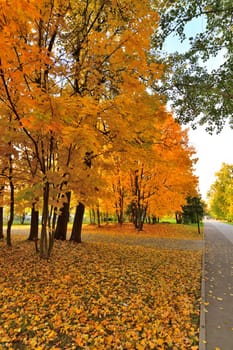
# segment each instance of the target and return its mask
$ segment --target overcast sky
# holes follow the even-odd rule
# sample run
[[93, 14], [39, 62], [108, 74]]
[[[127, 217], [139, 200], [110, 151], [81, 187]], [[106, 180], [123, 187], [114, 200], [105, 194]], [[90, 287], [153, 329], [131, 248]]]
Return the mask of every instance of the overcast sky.
[[219, 135], [210, 135], [201, 127], [197, 128], [197, 130], [190, 130], [189, 135], [190, 144], [193, 145], [196, 150], [197, 156], [199, 159], [196, 165], [196, 174], [199, 178], [199, 189], [203, 199], [206, 199], [206, 195], [211, 185], [215, 180], [215, 173], [220, 170], [223, 162], [229, 164], [233, 164], [233, 129], [231, 129], [227, 125]]

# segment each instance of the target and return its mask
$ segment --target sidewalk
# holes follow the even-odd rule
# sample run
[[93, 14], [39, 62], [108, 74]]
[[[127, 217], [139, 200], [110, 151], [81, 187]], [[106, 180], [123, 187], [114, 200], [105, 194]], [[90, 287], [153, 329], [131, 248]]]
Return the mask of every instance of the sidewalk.
[[201, 309], [200, 332], [200, 341], [199, 350], [233, 350], [233, 226], [213, 221], [205, 222], [204, 230], [205, 238], [205, 251], [203, 264], [204, 272], [203, 271], [202, 299], [204, 299]]

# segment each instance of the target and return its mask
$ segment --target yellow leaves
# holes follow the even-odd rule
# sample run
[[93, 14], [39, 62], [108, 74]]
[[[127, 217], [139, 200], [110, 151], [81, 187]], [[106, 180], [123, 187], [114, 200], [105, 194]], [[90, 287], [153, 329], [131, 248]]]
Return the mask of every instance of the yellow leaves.
[[75, 343], [76, 345], [81, 347], [85, 346], [85, 343], [83, 339], [81, 338], [83, 337], [77, 336], [74, 341], [75, 341]]
[[71, 279], [70, 275], [65, 275], [64, 278], [65, 281], [70, 282], [71, 280]]
[[[85, 348], [90, 349], [114, 349], [122, 347], [129, 350], [179, 349], [196, 349], [199, 324], [192, 321], [199, 311], [197, 297], [200, 286], [201, 252], [168, 250], [153, 246], [153, 234], [146, 231], [140, 236], [132, 231], [129, 226], [125, 225], [122, 232], [110, 225], [109, 230], [99, 230], [87, 227], [83, 237], [86, 242], [78, 247], [67, 242], [55, 242], [54, 254], [49, 263], [37, 261], [32, 253], [33, 247], [26, 242], [20, 242], [21, 249], [14, 248], [10, 254], [2, 247], [0, 258], [0, 266], [4, 266], [2, 262], [7, 252], [8, 269], [0, 269], [2, 292], [4, 303], [0, 301], [0, 311], [2, 316], [0, 322], [0, 340], [10, 348], [15, 338], [27, 348], [48, 350]], [[160, 230], [160, 238], [166, 226], [158, 225], [156, 231]], [[171, 231], [174, 225], [168, 225]], [[14, 249], [18, 254], [14, 256]]]
[[157, 345], [162, 346], [164, 344], [164, 340], [160, 338], [160, 339], [157, 340]]
[[55, 338], [57, 335], [57, 333], [53, 330], [52, 330], [46, 333], [46, 335], [47, 339], [50, 340], [55, 339]]

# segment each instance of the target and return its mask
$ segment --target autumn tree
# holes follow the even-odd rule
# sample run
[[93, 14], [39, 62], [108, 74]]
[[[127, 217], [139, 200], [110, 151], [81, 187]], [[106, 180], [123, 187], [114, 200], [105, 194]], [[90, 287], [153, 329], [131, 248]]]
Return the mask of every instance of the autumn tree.
[[197, 179], [193, 173], [193, 167], [195, 163], [194, 150], [188, 144], [187, 132], [181, 130], [181, 127], [176, 123], [171, 115], [167, 114], [160, 126], [161, 137], [154, 140], [154, 144], [152, 150], [148, 156], [150, 161], [141, 161], [139, 166], [135, 171], [132, 181], [132, 187], [134, 196], [133, 205], [133, 209], [136, 210], [136, 227], [141, 229], [146, 216], [148, 212], [155, 217], [174, 212], [182, 206], [186, 201], [187, 194], [196, 194]]
[[[1, 186], [2, 206], [4, 201], [3, 198], [3, 194], [5, 194], [5, 203], [8, 203], [9, 209], [9, 214], [7, 224], [6, 237], [7, 245], [11, 247], [11, 228], [13, 223], [15, 210], [15, 193], [16, 187], [19, 182], [19, 178], [20, 168], [16, 166], [19, 165], [19, 157], [17, 147], [18, 142], [18, 138], [15, 134], [16, 123], [13, 118], [11, 113], [4, 113], [4, 110], [2, 110], [1, 120], [2, 132], [0, 137], [1, 151], [1, 161], [0, 166], [1, 182]], [[5, 187], [5, 193], [3, 192]]]
[[106, 175], [107, 182], [112, 188], [115, 210], [123, 215], [123, 208], [127, 206], [133, 222], [135, 226], [138, 230], [142, 230], [145, 218], [149, 215], [155, 217], [162, 215], [173, 213], [177, 210], [181, 210], [182, 205], [186, 204], [186, 197], [189, 195], [197, 195], [197, 179], [193, 173], [193, 168], [196, 161], [194, 149], [189, 146], [187, 132], [182, 130], [179, 124], [175, 122], [171, 114], [167, 113], [165, 109], [156, 110], [148, 108], [147, 113], [154, 113], [155, 126], [154, 124], [153, 138], [146, 138], [150, 135], [145, 132], [137, 142], [137, 146], [125, 153], [120, 154], [112, 160], [115, 165], [113, 170], [108, 171]]
[[[68, 24], [73, 29], [65, 37], [73, 69], [71, 72], [73, 78], [72, 83], [70, 88], [74, 95], [85, 97], [91, 95], [97, 103], [101, 102], [102, 107], [95, 123], [95, 128], [106, 145], [105, 152], [109, 152], [110, 147], [118, 147], [120, 140], [122, 140], [124, 145], [129, 137], [130, 130], [128, 125], [124, 128], [125, 120], [122, 119], [125, 111], [122, 111], [122, 96], [126, 99], [132, 98], [129, 92], [133, 90], [136, 95], [138, 89], [145, 89], [145, 85], [141, 84], [139, 78], [149, 74], [151, 68], [147, 65], [146, 54], [149, 47], [149, 40], [152, 32], [146, 26], [147, 19], [157, 21], [156, 15], [143, 1], [140, 5], [135, 2], [131, 4], [121, 3], [115, 3], [109, 4], [101, 2], [83, 2], [82, 6], [73, 6], [71, 14], [69, 18]], [[92, 153], [94, 158], [98, 153], [94, 144], [91, 149], [87, 144], [87, 153]], [[135, 103], [132, 103], [130, 108], [135, 108]], [[125, 132], [129, 134], [127, 136], [121, 135]], [[80, 208], [80, 202], [77, 208]]]
[[110, 184], [113, 195], [114, 206], [116, 217], [117, 215], [118, 223], [122, 225], [124, 221], [124, 216], [126, 208], [128, 203], [129, 193], [128, 194], [129, 189], [129, 185], [128, 181], [129, 181], [128, 171], [125, 159], [121, 155], [121, 158], [119, 154], [114, 160], [114, 166], [113, 170], [110, 174], [111, 178], [110, 180]]
[[[42, 187], [42, 226], [40, 244], [40, 256], [45, 258], [50, 256], [55, 231], [52, 219], [53, 213], [57, 214], [65, 201], [64, 194], [69, 192], [77, 182], [82, 186], [85, 181], [86, 172], [81, 170], [82, 178], [78, 178], [79, 168], [83, 169], [86, 152], [93, 152], [93, 158], [110, 152], [121, 144], [121, 147], [135, 139], [138, 134], [143, 132], [139, 118], [135, 124], [133, 109], [139, 105], [132, 98], [138, 99], [155, 77], [161, 74], [160, 67], [147, 59], [150, 46], [150, 38], [158, 18], [156, 13], [151, 9], [146, 1], [126, 3], [99, 1], [33, 1], [29, 3], [23, 0], [19, 2], [13, 1], [1, 5], [1, 53], [0, 68], [2, 108], [9, 112], [18, 126], [15, 131], [24, 135], [28, 143], [27, 148], [38, 163], [37, 183]], [[130, 104], [131, 113], [127, 113]], [[80, 188], [80, 197], [84, 197]]]
[[[18, 122], [18, 129], [20, 133], [23, 133], [30, 143], [29, 149], [33, 149], [33, 153], [37, 160], [41, 175], [39, 179], [43, 185], [43, 200], [42, 227], [40, 245], [40, 251], [41, 257], [45, 257], [49, 256], [52, 246], [52, 234], [50, 230], [48, 241], [47, 228], [50, 224], [49, 208], [50, 190], [56, 186], [52, 177], [52, 175], [57, 165], [55, 157], [57, 141], [55, 135], [56, 131], [55, 122], [55, 110], [57, 106], [55, 95], [57, 91], [53, 89], [54, 83], [54, 77], [49, 76], [50, 68], [55, 66], [52, 61], [51, 56], [62, 15], [64, 16], [67, 10], [67, 6], [62, 6], [58, 4], [56, 10], [51, 2], [32, 2], [29, 4], [23, 1], [19, 2], [12, 1], [11, 4], [2, 4], [1, 9], [1, 44], [4, 48], [1, 55], [0, 66], [2, 104], [6, 111], [8, 110], [14, 120]], [[55, 177], [61, 182], [58, 172]]]

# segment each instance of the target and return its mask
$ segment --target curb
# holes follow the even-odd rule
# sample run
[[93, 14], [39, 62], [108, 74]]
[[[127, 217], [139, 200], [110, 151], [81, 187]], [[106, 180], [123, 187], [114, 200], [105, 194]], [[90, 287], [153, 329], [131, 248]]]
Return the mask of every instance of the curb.
[[202, 268], [201, 287], [201, 294], [200, 311], [200, 315], [199, 334], [199, 350], [206, 350], [207, 341], [206, 338], [206, 320], [205, 301], [205, 236], [203, 233], [204, 244], [203, 248], [202, 261]]

